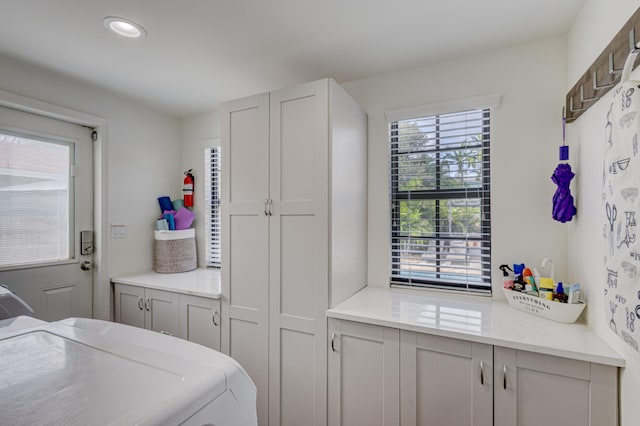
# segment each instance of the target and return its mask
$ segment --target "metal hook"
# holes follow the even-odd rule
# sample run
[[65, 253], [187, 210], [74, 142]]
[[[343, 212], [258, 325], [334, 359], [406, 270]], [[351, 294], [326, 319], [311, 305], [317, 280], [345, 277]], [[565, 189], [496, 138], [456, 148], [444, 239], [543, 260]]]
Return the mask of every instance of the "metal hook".
[[614, 83], [608, 84], [604, 84], [601, 86], [598, 85], [598, 71], [594, 69], [593, 74], [593, 90], [600, 90], [615, 86], [615, 84]]
[[623, 69], [622, 68], [618, 69], [617, 70], [614, 66], [614, 52], [610, 52], [609, 57], [609, 74], [614, 75], [616, 75], [621, 74]]
[[598, 101], [599, 97], [588, 98], [584, 98], [584, 85], [581, 85], [580, 88], [580, 99], [581, 103], [588, 102]]
[[594, 92], [596, 90], [606, 89], [614, 86], [615, 84], [613, 83], [605, 85], [600, 86], [597, 82], [597, 70], [594, 70], [593, 73], [593, 88]]
[[587, 108], [582, 108], [574, 109], [573, 106], [573, 96], [570, 97], [569, 106], [569, 110], [572, 112], [579, 112], [587, 110], [585, 109]]

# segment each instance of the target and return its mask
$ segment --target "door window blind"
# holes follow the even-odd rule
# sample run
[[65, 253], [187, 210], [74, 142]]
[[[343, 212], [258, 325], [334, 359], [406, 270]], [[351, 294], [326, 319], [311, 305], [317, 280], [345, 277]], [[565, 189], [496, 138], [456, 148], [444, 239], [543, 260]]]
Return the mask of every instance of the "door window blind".
[[54, 141], [39, 140], [30, 136], [1, 131], [0, 139], [0, 268], [52, 262], [66, 261], [73, 258], [72, 229], [74, 190], [71, 168], [74, 151], [73, 144]]
[[391, 285], [424, 287], [472, 292], [491, 293], [490, 257], [491, 253], [490, 208], [490, 109], [477, 109], [467, 111], [394, 121], [389, 126], [391, 178]]
[[206, 233], [207, 237], [206, 248], [206, 265], [210, 267], [221, 267], [221, 261], [220, 219], [220, 163], [221, 159], [220, 152], [221, 147], [212, 147], [205, 150], [205, 192], [206, 214]]

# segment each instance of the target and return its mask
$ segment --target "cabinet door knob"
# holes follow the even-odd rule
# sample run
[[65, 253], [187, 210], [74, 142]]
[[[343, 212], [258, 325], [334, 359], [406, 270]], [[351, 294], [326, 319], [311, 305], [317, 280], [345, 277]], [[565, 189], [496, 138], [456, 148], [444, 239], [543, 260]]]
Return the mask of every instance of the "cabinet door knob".
[[331, 343], [330, 342], [332, 352], [335, 352], [335, 343], [334, 345], [335, 339], [335, 332], [332, 332]]
[[139, 297], [138, 302], [138, 307], [142, 312], [143, 308], [143, 298], [141, 297]]
[[503, 389], [506, 390], [507, 388], [507, 368], [505, 364], [503, 367]]
[[482, 359], [480, 362], [480, 381], [481, 385], [484, 385], [484, 362]]
[[148, 311], [150, 311], [150, 307], [151, 303], [150, 302], [150, 298], [146, 298], [145, 305], [145, 309]]
[[213, 325], [217, 327], [219, 324], [219, 320], [218, 322], [217, 318], [219, 315], [218, 311], [217, 310], [213, 310], [212, 319]]

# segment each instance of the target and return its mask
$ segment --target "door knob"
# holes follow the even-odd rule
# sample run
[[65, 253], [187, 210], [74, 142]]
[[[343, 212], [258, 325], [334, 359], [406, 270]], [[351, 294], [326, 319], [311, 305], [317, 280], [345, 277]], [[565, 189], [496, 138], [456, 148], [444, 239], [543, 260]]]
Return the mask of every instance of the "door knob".
[[87, 261], [83, 261], [80, 266], [82, 270], [86, 271], [94, 269], [93, 268], [93, 264], [91, 261], [85, 260]]

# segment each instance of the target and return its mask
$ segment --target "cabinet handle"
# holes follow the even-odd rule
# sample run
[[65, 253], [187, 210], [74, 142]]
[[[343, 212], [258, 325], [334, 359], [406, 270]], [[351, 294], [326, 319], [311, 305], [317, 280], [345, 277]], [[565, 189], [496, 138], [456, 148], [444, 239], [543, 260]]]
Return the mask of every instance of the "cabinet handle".
[[480, 381], [481, 385], [484, 385], [484, 363], [482, 359], [480, 362]]
[[335, 349], [335, 343], [334, 345], [335, 337], [335, 332], [332, 332], [331, 342], [330, 345], [331, 343], [331, 348], [332, 352], [333, 352], [337, 351]]
[[507, 388], [507, 368], [505, 364], [503, 367], [503, 389], [506, 390]]
[[141, 297], [139, 297], [138, 302], [138, 306], [141, 311], [143, 310], [143, 298]]
[[145, 306], [146, 311], [150, 311], [150, 300], [151, 299], [147, 298], [146, 297]]
[[272, 216], [273, 212], [272, 214], [272, 199], [269, 199], [268, 202], [268, 215], [271, 216]]
[[161, 329], [160, 334], [171, 336], [174, 336], [171, 333], [163, 330], [162, 331]]
[[214, 310], [212, 315], [212, 319], [213, 325], [217, 327], [219, 324], [219, 323], [216, 319], [217, 316], [219, 315], [217, 310]]
[[268, 199], [265, 199], [264, 204], [264, 212], [265, 216], [268, 216], [269, 215], [268, 208]]

